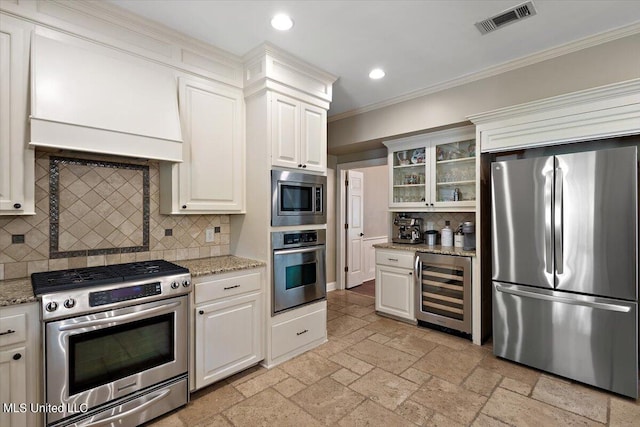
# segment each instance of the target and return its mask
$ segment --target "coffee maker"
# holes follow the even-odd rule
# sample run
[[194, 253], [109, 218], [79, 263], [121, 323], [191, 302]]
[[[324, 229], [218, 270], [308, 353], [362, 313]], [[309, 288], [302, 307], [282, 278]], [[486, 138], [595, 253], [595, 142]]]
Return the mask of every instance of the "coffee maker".
[[422, 230], [422, 218], [411, 218], [401, 214], [397, 214], [393, 222], [393, 233], [392, 242], [397, 243], [414, 244], [423, 243]]

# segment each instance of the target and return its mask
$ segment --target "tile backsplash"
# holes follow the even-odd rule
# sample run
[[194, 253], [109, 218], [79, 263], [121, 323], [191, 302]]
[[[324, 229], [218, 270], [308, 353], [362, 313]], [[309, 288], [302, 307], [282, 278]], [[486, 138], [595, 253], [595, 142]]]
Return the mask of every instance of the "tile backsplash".
[[[229, 215], [163, 215], [159, 213], [159, 165], [157, 161], [138, 161], [122, 157], [69, 153], [65, 153], [64, 160], [47, 152], [36, 152], [35, 181], [36, 215], [0, 217], [0, 280], [26, 277], [34, 272], [110, 264], [162, 258], [171, 261], [229, 254]], [[218, 228], [213, 242], [205, 242], [206, 228]], [[145, 186], [148, 182], [148, 212], [145, 217]], [[57, 210], [58, 224], [50, 220], [50, 214]], [[52, 194], [52, 182], [57, 181], [58, 195]], [[57, 228], [57, 242], [50, 238], [52, 229]], [[24, 243], [12, 243], [21, 241], [20, 236], [24, 236]], [[58, 202], [50, 212], [50, 204]]]

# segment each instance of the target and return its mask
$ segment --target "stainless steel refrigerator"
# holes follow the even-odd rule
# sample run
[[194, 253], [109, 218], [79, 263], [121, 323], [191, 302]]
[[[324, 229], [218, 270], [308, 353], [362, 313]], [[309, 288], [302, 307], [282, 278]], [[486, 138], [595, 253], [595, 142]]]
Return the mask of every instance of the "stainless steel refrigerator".
[[493, 346], [495, 355], [634, 398], [638, 397], [638, 251], [637, 159], [636, 146], [499, 162], [492, 163], [492, 220]]

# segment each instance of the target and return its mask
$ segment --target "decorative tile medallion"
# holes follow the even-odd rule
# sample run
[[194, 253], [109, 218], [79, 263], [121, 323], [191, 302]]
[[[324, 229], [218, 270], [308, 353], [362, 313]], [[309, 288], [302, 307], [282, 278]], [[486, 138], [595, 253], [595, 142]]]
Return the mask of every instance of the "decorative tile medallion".
[[150, 195], [149, 166], [141, 165], [50, 156], [49, 173], [50, 258], [59, 258], [149, 251]]

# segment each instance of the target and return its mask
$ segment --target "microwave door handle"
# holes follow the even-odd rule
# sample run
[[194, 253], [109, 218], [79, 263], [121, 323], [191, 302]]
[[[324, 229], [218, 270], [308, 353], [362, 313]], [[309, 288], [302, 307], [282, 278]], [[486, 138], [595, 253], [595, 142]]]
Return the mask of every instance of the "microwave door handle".
[[84, 424], [83, 427], [95, 427], [102, 426], [121, 419], [129, 415], [141, 412], [145, 410], [150, 406], [160, 400], [166, 397], [171, 391], [171, 389], [167, 389], [161, 391], [156, 394], [151, 394], [152, 398], [149, 400], [131, 409], [121, 413], [116, 414], [107, 418], [95, 421], [88, 424]]
[[316, 246], [301, 248], [288, 249], [280, 250], [276, 250], [274, 251], [274, 255], [286, 255], [291, 254], [306, 253], [315, 252], [320, 249], [325, 249], [325, 245], [316, 245]]
[[64, 325], [58, 327], [58, 331], [66, 331], [95, 326], [101, 326], [114, 323], [112, 322], [119, 322], [135, 320], [141, 318], [148, 317], [149, 315], [164, 311], [178, 306], [182, 303], [177, 301], [150, 308], [126, 314], [99, 319], [95, 319]]

